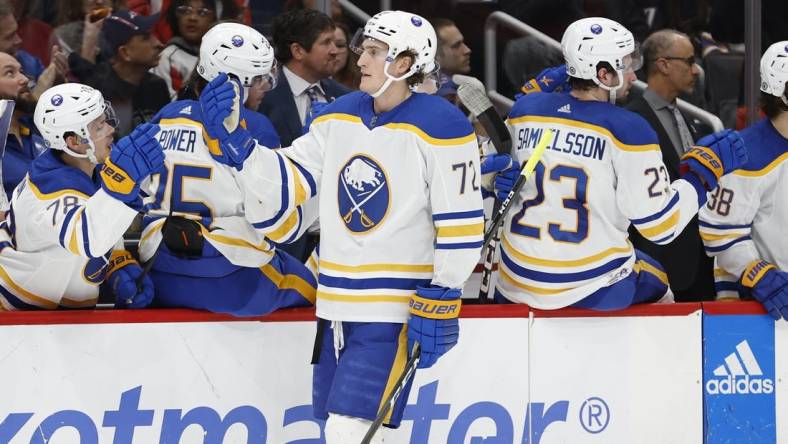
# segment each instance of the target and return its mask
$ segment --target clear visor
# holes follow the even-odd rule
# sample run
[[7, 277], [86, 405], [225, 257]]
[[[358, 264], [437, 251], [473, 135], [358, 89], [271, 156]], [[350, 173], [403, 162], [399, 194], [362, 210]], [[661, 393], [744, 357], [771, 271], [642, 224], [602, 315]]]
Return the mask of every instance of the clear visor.
[[253, 79], [251, 86], [259, 86], [264, 82], [263, 88], [265, 92], [267, 92], [275, 88], [277, 85], [279, 70], [278, 62], [274, 58], [272, 65], [268, 74], [257, 76]]
[[352, 51], [360, 57], [365, 54], [371, 58], [385, 57], [388, 52], [388, 45], [385, 43], [374, 38], [364, 35], [363, 29], [358, 29], [356, 32], [349, 45], [350, 50]]
[[441, 76], [439, 74], [439, 66], [436, 62], [433, 70], [425, 74], [423, 82], [413, 86], [412, 91], [430, 94], [434, 94], [438, 92], [442, 84], [441, 80]]
[[110, 134], [117, 128], [118, 124], [117, 116], [110, 102], [105, 100], [104, 105], [104, 112], [99, 116], [88, 124], [87, 127], [94, 138], [101, 138]]
[[635, 48], [632, 53], [623, 57], [622, 62], [622, 66], [618, 67], [617, 66], [617, 70], [626, 71], [636, 71], [640, 69], [643, 65], [643, 59], [642, 54], [638, 43], [635, 43]]

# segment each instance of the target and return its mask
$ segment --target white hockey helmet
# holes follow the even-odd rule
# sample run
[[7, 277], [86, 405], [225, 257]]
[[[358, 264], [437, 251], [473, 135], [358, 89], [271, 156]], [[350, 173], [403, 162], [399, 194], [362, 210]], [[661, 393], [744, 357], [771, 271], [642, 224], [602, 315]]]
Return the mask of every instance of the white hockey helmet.
[[767, 49], [761, 59], [760, 67], [761, 83], [760, 90], [765, 93], [779, 97], [788, 105], [788, 100], [786, 97], [786, 82], [788, 82], [788, 41], [781, 41], [773, 44]]
[[[624, 83], [624, 72], [630, 69], [634, 71], [642, 67], [642, 58], [632, 33], [623, 26], [612, 20], [600, 17], [588, 17], [576, 21], [570, 25], [563, 34], [561, 45], [567, 68], [567, 72], [571, 77], [593, 80], [599, 87], [612, 92], [622, 87]], [[619, 78], [619, 85], [611, 87], [604, 85], [598, 78], [598, 65], [602, 62], [607, 62], [612, 66]], [[625, 60], [626, 56], [630, 56], [630, 60]]]
[[[104, 99], [100, 91], [86, 85], [75, 83], [67, 83], [54, 86], [46, 90], [40, 97], [37, 103], [34, 115], [34, 122], [49, 148], [61, 150], [72, 156], [80, 158], [88, 158], [91, 162], [96, 163], [95, 146], [90, 136], [88, 125], [101, 116], [105, 116], [107, 124], [114, 129], [117, 125], [117, 120], [114, 111], [109, 102]], [[74, 133], [90, 146], [85, 154], [77, 153], [68, 148], [64, 135], [68, 133]]]
[[276, 85], [277, 77], [277, 65], [274, 55], [274, 50], [264, 36], [254, 29], [246, 25], [234, 23], [220, 23], [213, 27], [203, 36], [200, 48], [200, 55], [196, 70], [200, 76], [209, 82], [222, 72], [237, 77], [244, 88], [245, 96], [257, 77], [261, 77], [269, 83], [272, 90]]
[[[388, 48], [384, 70], [387, 80], [380, 89], [371, 95], [378, 98], [393, 81], [404, 80], [419, 72], [428, 74], [437, 70], [435, 58], [437, 51], [437, 39], [435, 31], [429, 21], [418, 15], [402, 11], [381, 11], [368, 20], [363, 29], [358, 31], [352, 41], [350, 46], [353, 51], [360, 55], [362, 51], [361, 45], [366, 38], [374, 39], [386, 44]], [[415, 59], [408, 72], [399, 77], [392, 76], [389, 72], [389, 67], [396, 57], [406, 51], [414, 51]]]

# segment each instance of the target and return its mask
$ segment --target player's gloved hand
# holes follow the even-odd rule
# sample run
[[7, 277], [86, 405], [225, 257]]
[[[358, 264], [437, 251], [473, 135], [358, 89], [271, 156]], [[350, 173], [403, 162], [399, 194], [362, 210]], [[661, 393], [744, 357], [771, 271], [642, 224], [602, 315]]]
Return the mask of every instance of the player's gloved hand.
[[112, 252], [106, 279], [115, 297], [115, 308], [144, 308], [150, 304], [154, 296], [153, 287], [153, 283], [147, 274], [143, 279], [141, 287], [138, 291], [137, 282], [142, 274], [142, 269], [127, 250], [117, 250]]
[[547, 68], [542, 71], [534, 78], [526, 82], [521, 89], [522, 94], [528, 94], [536, 92], [552, 92], [561, 87], [562, 91], [570, 91], [570, 85], [568, 82], [569, 76], [566, 69], [566, 64], [553, 67]]
[[719, 180], [723, 175], [739, 168], [747, 162], [748, 158], [744, 143], [738, 132], [731, 130], [724, 130], [702, 138], [686, 153], [681, 157], [680, 171], [682, 176], [689, 172], [695, 173], [701, 180], [705, 188], [710, 191], [716, 188]]
[[503, 171], [511, 167], [513, 161], [509, 154], [489, 154], [481, 157], [480, 169], [481, 175], [481, 185], [483, 198], [492, 197], [494, 196], [496, 173]]
[[164, 166], [164, 156], [161, 145], [155, 136], [159, 131], [159, 125], [146, 123], [138, 126], [127, 136], [119, 140], [112, 148], [109, 156], [101, 167], [102, 188], [109, 194], [119, 200], [129, 203], [137, 199], [139, 190], [139, 182], [153, 172], [158, 170]]
[[421, 350], [418, 368], [429, 368], [436, 362], [438, 358], [455, 346], [458, 340], [459, 332], [458, 318], [461, 304], [461, 290], [435, 286], [425, 287], [419, 286], [410, 301], [410, 311], [411, 315], [408, 321], [408, 354], [410, 355], [416, 341], [420, 343]]
[[209, 151], [214, 159], [221, 163], [234, 167], [240, 171], [245, 160], [251, 153], [256, 144], [250, 133], [236, 122], [238, 117], [233, 118], [234, 114], [239, 112], [242, 95], [241, 89], [236, 80], [232, 80], [224, 73], [220, 73], [216, 78], [209, 82], [200, 94], [199, 101], [203, 116], [203, 123], [209, 136], [214, 139], [218, 139], [218, 145], [209, 143]]
[[495, 186], [496, 198], [501, 201], [504, 201], [513, 188], [520, 174], [521, 170], [519, 163], [513, 160], [513, 164], [507, 169], [497, 175], [495, 179]]
[[776, 320], [783, 318], [788, 320], [788, 273], [780, 271], [774, 265], [762, 260], [757, 260], [750, 263], [743, 272], [741, 279], [741, 285], [746, 288], [750, 289], [751, 293], [755, 299], [761, 302], [771, 317]]
[[315, 101], [311, 103], [311, 107], [305, 118], [305, 123], [303, 127], [302, 133], [304, 134], [308, 133], [311, 124], [315, 118], [322, 114], [323, 111], [327, 108], [330, 103], [326, 102], [319, 102]]

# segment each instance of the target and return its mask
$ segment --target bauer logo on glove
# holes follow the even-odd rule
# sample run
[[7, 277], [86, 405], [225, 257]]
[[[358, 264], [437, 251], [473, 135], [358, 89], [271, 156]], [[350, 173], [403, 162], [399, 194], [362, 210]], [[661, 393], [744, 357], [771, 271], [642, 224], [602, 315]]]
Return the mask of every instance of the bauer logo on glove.
[[461, 299], [444, 301], [438, 300], [434, 300], [414, 295], [409, 302], [410, 312], [426, 318], [437, 319], [446, 319], [457, 318], [461, 304]]
[[101, 174], [104, 179], [104, 185], [112, 191], [117, 193], [126, 194], [131, 192], [135, 184], [126, 174], [126, 173], [113, 164], [111, 160], [107, 158], [101, 169]]

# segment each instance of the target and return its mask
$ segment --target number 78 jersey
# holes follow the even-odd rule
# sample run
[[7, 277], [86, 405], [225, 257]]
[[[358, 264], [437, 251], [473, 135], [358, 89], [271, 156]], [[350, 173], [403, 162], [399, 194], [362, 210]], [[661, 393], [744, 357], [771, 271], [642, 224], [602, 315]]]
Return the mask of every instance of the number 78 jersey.
[[[661, 155], [656, 134], [646, 121], [636, 114], [604, 102], [582, 101], [567, 94], [538, 94], [523, 96], [514, 106], [507, 122], [513, 135], [513, 157], [523, 164], [531, 154], [547, 128], [555, 132], [534, 173], [517, 196], [504, 223], [498, 290], [510, 300], [545, 309], [553, 309], [571, 305], [598, 290], [624, 278], [643, 263], [635, 264], [634, 249], [628, 239], [628, 228], [632, 223], [647, 239], [660, 244], [668, 243], [677, 236], [698, 211], [700, 196], [705, 202], [705, 191], [682, 179], [670, 183]], [[660, 276], [666, 276], [660, 270], [649, 270]]]

